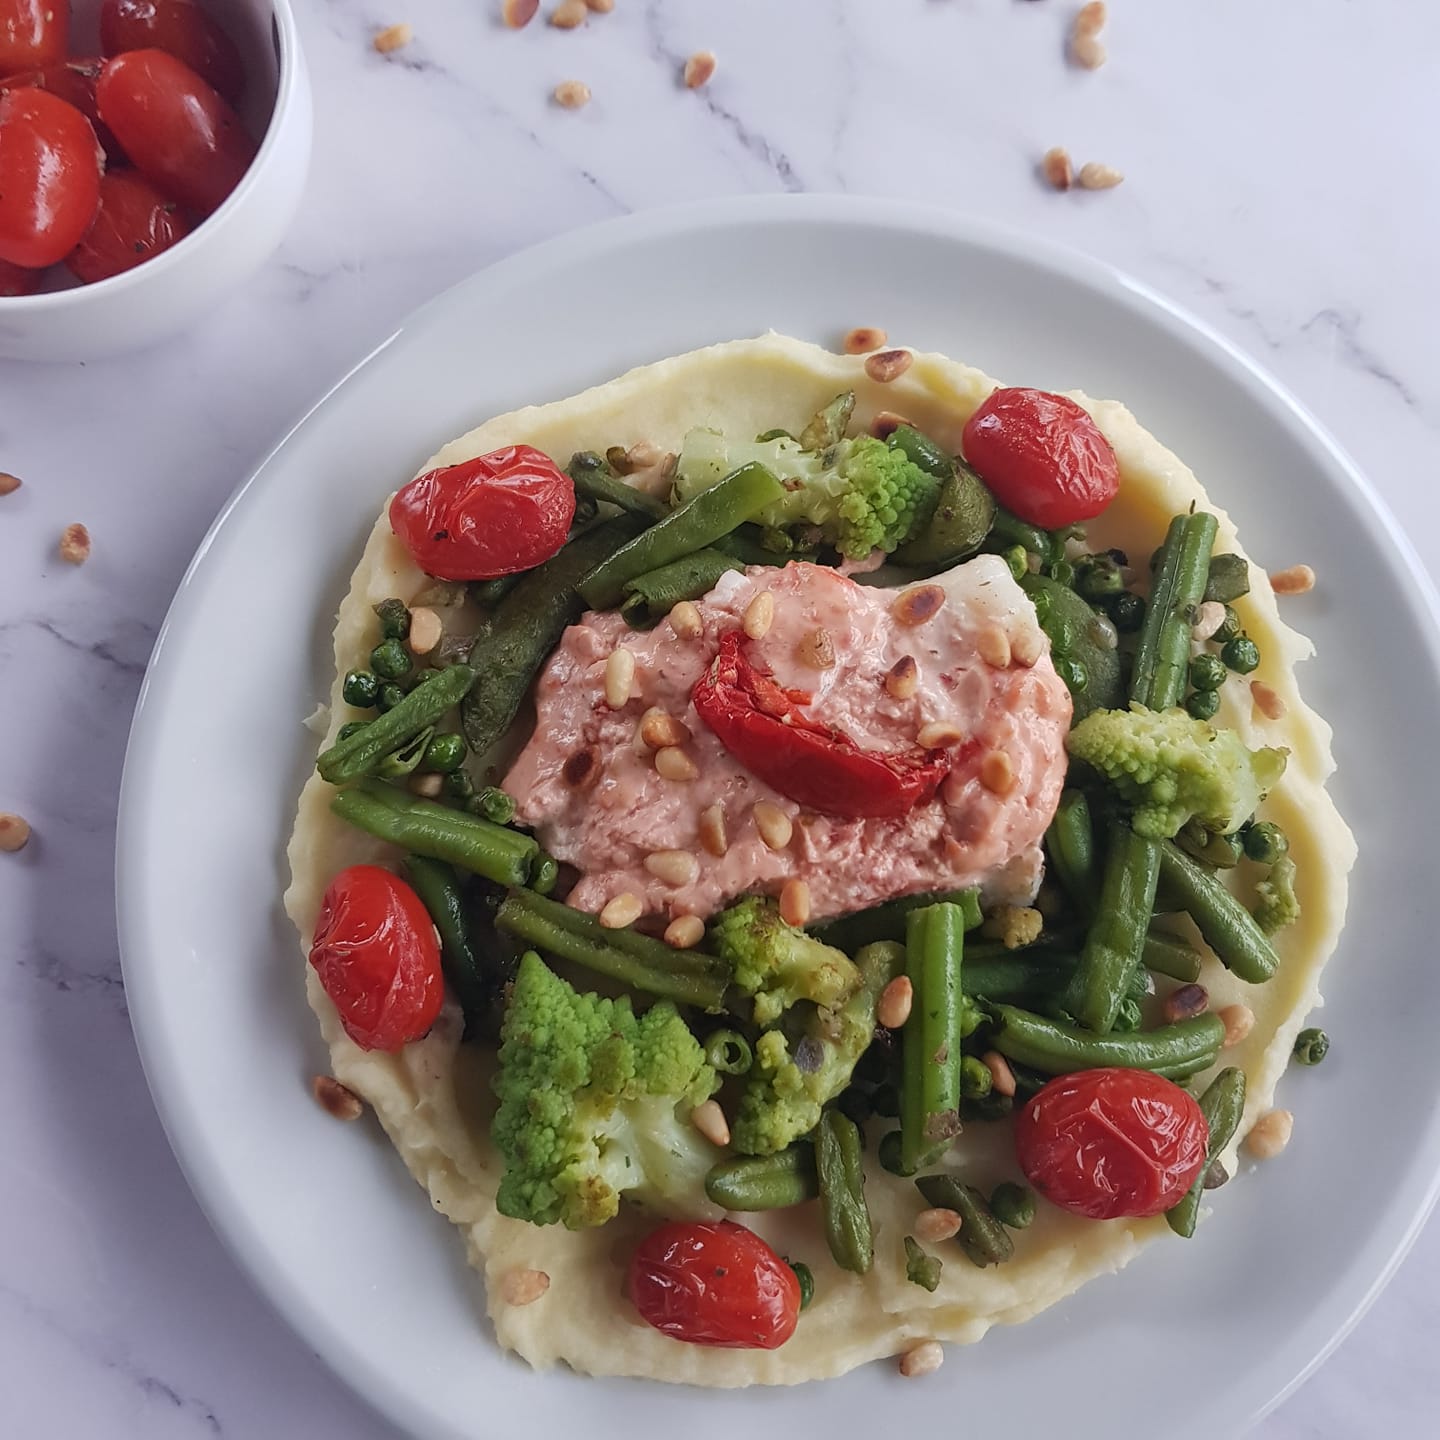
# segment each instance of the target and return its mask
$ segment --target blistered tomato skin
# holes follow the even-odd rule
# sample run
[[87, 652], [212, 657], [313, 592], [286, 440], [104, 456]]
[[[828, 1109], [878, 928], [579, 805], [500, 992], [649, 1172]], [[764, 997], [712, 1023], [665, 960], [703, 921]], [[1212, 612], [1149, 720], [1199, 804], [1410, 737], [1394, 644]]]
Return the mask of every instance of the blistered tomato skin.
[[66, 267], [84, 283], [94, 283], [135, 267], [168, 249], [189, 233], [190, 227], [174, 202], [169, 201], [135, 171], [122, 170], [108, 173], [101, 180], [99, 209], [91, 228], [66, 259]]
[[631, 1260], [627, 1287], [632, 1301], [644, 1320], [673, 1339], [693, 1344], [727, 1348], [776, 1349], [794, 1334], [800, 1310], [800, 1284], [794, 1271], [769, 1245], [747, 1228], [730, 1221], [716, 1222], [675, 1222], [661, 1226], [642, 1241]]
[[1066, 397], [1028, 388], [1001, 388], [990, 395], [971, 416], [963, 431], [962, 442], [965, 457], [1001, 505], [1028, 523], [1052, 530], [1095, 517], [1109, 505], [1119, 490], [1119, 467], [1113, 448], [1084, 409]]
[[1107, 1068], [1060, 1076], [1046, 1084], [1022, 1109], [1014, 1127], [1017, 1158], [1029, 1182], [1056, 1206], [1092, 1219], [1153, 1216], [1168, 1210], [1184, 1196], [1205, 1164], [1209, 1130], [1196, 1099], [1176, 1084], [1147, 1071]]
[[103, 63], [99, 58], [79, 58], [20, 73], [0, 81], [0, 91], [24, 87], [43, 90], [71, 104], [89, 120], [109, 160], [118, 163], [124, 158], [118, 144], [99, 118], [96, 96], [96, 87]]
[[575, 489], [569, 477], [541, 450], [518, 444], [451, 466], [429, 471], [404, 486], [392, 499], [388, 515], [393, 529], [425, 573], [452, 582], [489, 579], [530, 569], [557, 554], [566, 541], [575, 510]]
[[100, 13], [101, 48], [107, 57], [134, 50], [152, 48], [166, 51], [186, 64], [232, 105], [238, 104], [244, 93], [244, 72], [240, 54], [227, 33], [193, 0], [104, 0]]
[[0, 77], [22, 71], [51, 65], [64, 59], [68, 44], [70, 21], [70, 0], [0, 0]]
[[360, 865], [347, 868], [332, 881], [323, 898], [309, 958], [348, 1035], [363, 1050], [395, 1051], [426, 1034], [437, 1019], [443, 1000], [443, 982], [438, 941], [433, 922], [415, 891], [392, 873], [376, 866]]
[[63, 259], [90, 226], [98, 205], [102, 155], [92, 126], [78, 110], [51, 94], [36, 89], [14, 89], [0, 96], [0, 261], [31, 269], [42, 269]]

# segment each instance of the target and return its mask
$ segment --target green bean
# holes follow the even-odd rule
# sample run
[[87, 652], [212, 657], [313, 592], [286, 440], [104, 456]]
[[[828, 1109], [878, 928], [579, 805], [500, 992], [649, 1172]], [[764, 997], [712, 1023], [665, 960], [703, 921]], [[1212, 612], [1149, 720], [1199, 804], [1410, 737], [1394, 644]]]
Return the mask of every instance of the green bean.
[[1330, 1042], [1328, 1035], [1322, 1028], [1310, 1027], [1298, 1033], [1292, 1052], [1297, 1062], [1303, 1065], [1312, 1066], [1320, 1064], [1329, 1052]]
[[708, 548], [729, 556], [744, 566], [782, 566], [793, 556], [793, 552], [779, 553], [762, 543], [763, 532], [753, 525], [747, 523], [714, 541]]
[[1082, 914], [1088, 916], [1094, 908], [1098, 866], [1095, 854], [1093, 831], [1088, 803], [1083, 792], [1068, 788], [1063, 792], [1053, 820], [1046, 834], [1046, 846], [1054, 872], [1066, 893]]
[[403, 874], [420, 898], [435, 924], [440, 937], [442, 968], [461, 1005], [468, 1031], [481, 1023], [493, 998], [493, 988], [486, 976], [486, 968], [471, 935], [464, 894], [454, 870], [444, 863], [418, 855], [408, 855], [402, 863]]
[[501, 884], [518, 885], [526, 882], [540, 846], [531, 838], [459, 811], [412, 795], [382, 781], [366, 779], [336, 793], [331, 802], [332, 811], [346, 821], [383, 840], [420, 855], [447, 862]]
[[993, 1073], [978, 1056], [966, 1055], [962, 1057], [961, 1072], [961, 1100], [981, 1100], [993, 1090]]
[[[956, 474], [957, 464], [939, 445], [913, 426], [901, 423], [886, 438], [886, 444], [890, 449], [898, 451], [919, 468], [929, 474], [942, 480], [948, 480]], [[990, 508], [993, 512], [993, 501]]]
[[[995, 513], [993, 498], [975, 473], [962, 463], [952, 463], [925, 437], [907, 427], [899, 427], [887, 441], [891, 448], [900, 450], [919, 467], [941, 477], [943, 482], [932, 514], [921, 531], [893, 554], [895, 564], [922, 567], [948, 566], [976, 552], [991, 531]], [[938, 457], [938, 463], [928, 463], [920, 458], [927, 448]]]
[[1249, 564], [1242, 556], [1228, 553], [1213, 555], [1210, 561], [1203, 596], [1203, 600], [1228, 604], [1250, 593]]
[[402, 779], [413, 773], [421, 763], [434, 734], [433, 727], [428, 727], [404, 745], [385, 756], [373, 767], [373, 774], [384, 779]]
[[912, 1236], [905, 1235], [906, 1279], [932, 1293], [937, 1289], [943, 1268], [943, 1263], [938, 1257], [928, 1254]]
[[824, 450], [844, 437], [856, 404], [856, 396], [852, 390], [838, 395], [814, 415], [802, 430], [798, 438], [801, 446], [807, 450]]
[[1179, 703], [1189, 662], [1192, 624], [1189, 616], [1202, 599], [1217, 527], [1215, 517], [1203, 511], [1172, 519], [1152, 589], [1146, 618], [1136, 653], [1130, 699], [1157, 711]]
[[1202, 957], [1200, 952], [1183, 939], [1153, 929], [1147, 934], [1142, 953], [1142, 964], [1146, 969], [1186, 983], [1193, 983], [1200, 977]]
[[410, 611], [403, 601], [392, 597], [375, 604], [372, 608], [379, 621], [382, 638], [388, 640], [404, 641], [408, 639], [411, 622]]
[[873, 1262], [873, 1228], [864, 1193], [863, 1148], [859, 1128], [847, 1117], [834, 1109], [823, 1115], [815, 1134], [815, 1158], [822, 1212], [829, 1249], [837, 1265], [856, 1274], [867, 1274]]
[[1243, 843], [1238, 835], [1217, 834], [1208, 830], [1197, 821], [1191, 821], [1182, 828], [1175, 838], [1179, 847], [1192, 857], [1216, 868], [1229, 869], [1237, 865], [1243, 853]]
[[340, 784], [373, 770], [383, 758], [427, 729], [467, 695], [476, 680], [476, 671], [465, 665], [455, 665], [436, 673], [436, 678], [414, 689], [393, 707], [369, 723], [363, 731], [342, 742], [338, 741], [318, 757], [317, 768], [322, 778], [333, 784]]
[[966, 930], [978, 928], [982, 920], [978, 890], [972, 889], [926, 893], [904, 897], [846, 915], [811, 928], [811, 933], [829, 945], [851, 954], [865, 945], [884, 940], [900, 941], [906, 937], [906, 919], [913, 911], [939, 903], [950, 903], [962, 908]]
[[799, 1286], [800, 1296], [799, 1310], [803, 1313], [813, 1301], [815, 1288], [813, 1273], [808, 1265], [803, 1262], [792, 1261], [787, 1259], [786, 1262], [795, 1274]]
[[1207, 944], [1226, 967], [1247, 983], [1263, 983], [1273, 975], [1279, 959], [1270, 941], [1247, 910], [1210, 868], [1200, 863], [1168, 841], [1161, 846], [1161, 869], [1167, 889], [1173, 893], [1183, 909], [1189, 913]]
[[958, 1130], [962, 1054], [960, 1024], [965, 916], [963, 907], [943, 902], [910, 912], [906, 919], [906, 970], [913, 987], [912, 1011], [902, 1030], [902, 1088], [901, 1125], [906, 1165], [916, 1170], [932, 1162], [946, 1149]]
[[474, 602], [483, 609], [490, 609], [499, 604], [519, 583], [526, 572], [520, 572], [473, 583], [468, 587], [470, 595]]
[[602, 458], [592, 452], [576, 452], [566, 470], [574, 485], [576, 494], [613, 505], [628, 513], [649, 521], [654, 521], [664, 517], [670, 509], [663, 502], [626, 483], [612, 472]]
[[542, 852], [533, 867], [530, 887], [537, 895], [550, 896], [559, 881], [559, 866], [554, 857]]
[[678, 950], [653, 937], [628, 928], [611, 929], [601, 926], [595, 917], [521, 888], [509, 894], [496, 913], [495, 926], [542, 950], [604, 974], [627, 987], [710, 1011], [720, 1011], [729, 976], [727, 967], [718, 958], [695, 950]]
[[975, 959], [968, 946], [961, 975], [964, 993], [998, 1003], [1032, 1004], [1062, 997], [1078, 959], [1075, 954], [1046, 948], [1032, 947], [1009, 953], [1008, 958]]
[[739, 560], [713, 547], [707, 547], [626, 582], [620, 612], [627, 625], [636, 630], [648, 629], [664, 618], [678, 602], [698, 598], [708, 593], [726, 572], [745, 568]]
[[704, 1041], [704, 1048], [707, 1061], [718, 1073], [735, 1076], [747, 1074], [753, 1063], [753, 1050], [748, 1040], [740, 1033], [732, 1029], [722, 1029], [714, 1032]]
[[1027, 1186], [1014, 1182], [1003, 1182], [995, 1188], [990, 1198], [990, 1208], [995, 1217], [1009, 1229], [1026, 1229], [1034, 1221], [1036, 1210], [1036, 1199], [1034, 1191]]
[[1206, 1160], [1189, 1191], [1166, 1214], [1167, 1223], [1174, 1232], [1184, 1238], [1193, 1236], [1197, 1223], [1200, 1200], [1208, 1167], [1217, 1160], [1231, 1141], [1243, 1115], [1246, 1092], [1246, 1075], [1238, 1067], [1228, 1067], [1217, 1074], [1200, 1098], [1199, 1105], [1208, 1127]]
[[1125, 1034], [1093, 1035], [1080, 1028], [1005, 1005], [993, 1005], [990, 1012], [994, 1026], [991, 1044], [1003, 1055], [1046, 1074], [1057, 1075], [1087, 1069], [1113, 1066], [1167, 1072], [1192, 1066], [1197, 1070], [1205, 1068], [1217, 1058], [1226, 1028], [1217, 1015], [1206, 1014], [1151, 1031]]
[[479, 815], [497, 825], [508, 825], [513, 821], [516, 811], [516, 802], [508, 793], [498, 787], [486, 786], [467, 802], [467, 807], [471, 812]]
[[918, 1178], [915, 1183], [929, 1206], [953, 1210], [961, 1216], [962, 1223], [956, 1239], [971, 1262], [981, 1268], [1009, 1260], [1014, 1252], [1013, 1242], [1006, 1228], [991, 1212], [980, 1191], [949, 1175], [931, 1175]]
[[1046, 531], [1021, 520], [1003, 508], [996, 506], [989, 539], [1003, 549], [1019, 544], [1026, 552], [1048, 558], [1050, 551], [1050, 538]]
[[741, 1156], [721, 1161], [711, 1168], [705, 1179], [705, 1194], [714, 1203], [730, 1211], [755, 1212], [793, 1207], [813, 1198], [819, 1193], [815, 1149], [809, 1141], [800, 1141], [777, 1153], [764, 1156]]
[[469, 657], [469, 664], [486, 677], [469, 695], [461, 708], [462, 727], [473, 752], [479, 755], [490, 749], [508, 729], [529, 692], [533, 678], [554, 649], [566, 627], [578, 619], [584, 607], [576, 586], [594, 567], [641, 531], [645, 521], [623, 514], [570, 541], [556, 556], [523, 576], [517, 585], [483, 618]]
[[749, 462], [685, 502], [596, 566], [579, 584], [580, 595], [591, 609], [602, 610], [615, 607], [623, 599], [625, 583], [710, 545], [785, 493], [777, 478], [759, 462]]
[[337, 732], [335, 739], [337, 743], [346, 741], [363, 730], [369, 722], [364, 720], [355, 720], [342, 725]]

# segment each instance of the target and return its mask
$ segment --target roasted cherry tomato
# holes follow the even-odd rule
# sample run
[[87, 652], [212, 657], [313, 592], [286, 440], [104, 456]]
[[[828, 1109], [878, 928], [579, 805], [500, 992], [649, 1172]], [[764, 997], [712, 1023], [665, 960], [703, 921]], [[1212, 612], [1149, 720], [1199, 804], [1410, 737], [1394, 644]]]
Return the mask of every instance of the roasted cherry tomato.
[[100, 120], [96, 100], [96, 87], [103, 63], [98, 57], [70, 60], [35, 70], [23, 72], [0, 81], [0, 92], [9, 89], [25, 87], [43, 90], [73, 105], [90, 121], [107, 156], [112, 161], [124, 160], [123, 154], [114, 138]]
[[84, 283], [93, 283], [129, 270], [167, 249], [191, 231], [175, 202], [168, 200], [137, 172], [122, 170], [105, 174], [101, 181], [99, 208], [92, 226], [66, 260], [66, 267]]
[[238, 104], [244, 93], [244, 70], [239, 51], [229, 36], [194, 0], [104, 0], [100, 13], [100, 36], [103, 53], [108, 57], [135, 50], [161, 49], [182, 61], [231, 104]]
[[236, 113], [220, 95], [183, 62], [161, 49], [130, 51], [107, 61], [96, 89], [100, 115], [132, 162], [162, 191], [203, 216], [216, 210], [236, 187], [255, 156], [256, 147]]
[[97, 208], [103, 155], [91, 125], [77, 109], [52, 95], [36, 89], [16, 89], [0, 95], [0, 260], [38, 270], [62, 260], [89, 227]]
[[42, 271], [23, 268], [0, 259], [0, 298], [24, 296], [35, 293], [39, 288], [42, 277]]
[[388, 871], [368, 864], [348, 867], [333, 880], [324, 895], [309, 957], [350, 1038], [363, 1049], [394, 1051], [426, 1034], [437, 1018], [444, 996], [439, 946], [433, 921], [413, 888]]
[[1174, 1083], [1148, 1071], [1106, 1067], [1065, 1075], [1048, 1082], [1026, 1105], [1015, 1122], [1015, 1143], [1020, 1166], [1033, 1186], [1059, 1207], [1095, 1219], [1153, 1216], [1169, 1209], [1184, 1196], [1205, 1164], [1209, 1130], [1196, 1099]]
[[527, 570], [554, 556], [565, 543], [575, 510], [575, 490], [570, 478], [544, 453], [528, 445], [515, 445], [421, 475], [399, 490], [390, 504], [389, 517], [393, 529], [426, 574], [452, 581], [482, 580]]
[[661, 1226], [644, 1238], [631, 1259], [628, 1281], [629, 1296], [644, 1320], [668, 1336], [685, 1342], [718, 1347], [776, 1349], [791, 1337], [796, 1327], [801, 1303], [800, 1283], [793, 1269], [764, 1241], [748, 1228], [730, 1221], [712, 1222], [675, 1222]]
[[64, 59], [68, 45], [70, 18], [70, 0], [0, 0], [0, 76], [50, 65]]
[[954, 754], [917, 748], [897, 753], [862, 750], [839, 731], [808, 718], [802, 707], [811, 698], [803, 692], [787, 691], [775, 682], [768, 670], [752, 662], [743, 652], [741, 631], [723, 634], [716, 658], [693, 688], [692, 700], [701, 719], [742, 765], [783, 795], [808, 808], [846, 817], [899, 817], [930, 798], [964, 749]]
[[1113, 449], [1089, 415], [1074, 400], [1029, 388], [1001, 388], [988, 397], [972, 415], [963, 430], [963, 454], [1001, 505], [1028, 523], [1050, 530], [1095, 517], [1111, 503], [1119, 489], [1119, 467]]

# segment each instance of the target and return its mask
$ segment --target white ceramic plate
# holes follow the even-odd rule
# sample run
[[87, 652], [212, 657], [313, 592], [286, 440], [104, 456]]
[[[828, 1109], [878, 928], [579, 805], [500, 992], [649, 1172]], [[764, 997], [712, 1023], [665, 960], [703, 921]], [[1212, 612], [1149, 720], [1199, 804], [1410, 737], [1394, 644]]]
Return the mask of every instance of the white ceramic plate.
[[[424, 1438], [501, 1436], [521, 1417], [533, 1435], [732, 1437], [763, 1420], [768, 1432], [866, 1437], [887, 1423], [975, 1426], [1015, 1436], [1215, 1438], [1236, 1433], [1283, 1397], [1334, 1345], [1390, 1275], [1433, 1202], [1440, 1155], [1440, 1073], [1433, 1060], [1440, 968], [1434, 964], [1428, 817], [1440, 812], [1440, 773], [1429, 760], [1440, 704], [1434, 600], [1403, 537], [1332, 441], [1265, 374], [1186, 316], [1106, 266], [936, 211], [852, 200], [784, 197], [655, 212], [566, 236], [490, 268], [424, 308], [309, 414], [226, 507], [186, 575], [158, 643], [130, 740], [119, 823], [119, 920], [129, 1007], [156, 1104], [191, 1185], [220, 1235], [284, 1316], [340, 1375], [401, 1426]], [[646, 361], [771, 328], [830, 344], [857, 323], [884, 325], [896, 341], [966, 359], [1011, 382], [1117, 397], [1194, 467], [1256, 554], [1273, 563], [1312, 562], [1323, 584], [1285, 611], [1321, 648], [1302, 676], [1307, 696], [1336, 727], [1336, 799], [1361, 841], [1349, 925], [1325, 986], [1335, 1051], [1321, 1070], [1292, 1072], [1281, 1092], [1299, 1119], [1286, 1157], [1232, 1186], [1194, 1243], [1156, 1244], [1134, 1264], [1018, 1329], [999, 1329], [917, 1386], [884, 1364], [801, 1390], [695, 1393], [658, 1385], [535, 1374], [497, 1352], [459, 1242], [378, 1136], [334, 1123], [313, 1104], [305, 1082], [325, 1061], [302, 991], [302, 954], [280, 908], [284, 843], [314, 740], [298, 723], [329, 688], [329, 623], [382, 498], [440, 444], [500, 411], [573, 393]]]

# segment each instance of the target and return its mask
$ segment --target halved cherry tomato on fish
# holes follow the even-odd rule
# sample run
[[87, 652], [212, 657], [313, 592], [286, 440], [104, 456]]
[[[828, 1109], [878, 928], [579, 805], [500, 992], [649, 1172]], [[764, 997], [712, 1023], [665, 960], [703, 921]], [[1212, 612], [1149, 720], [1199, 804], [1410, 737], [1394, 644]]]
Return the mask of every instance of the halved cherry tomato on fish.
[[154, 48], [167, 52], [183, 62], [232, 105], [243, 97], [245, 78], [240, 53], [228, 34], [193, 0], [104, 0], [100, 13], [100, 35], [102, 51], [109, 58], [128, 51]]
[[730, 631], [721, 637], [718, 654], [691, 692], [696, 711], [726, 749], [745, 767], [771, 787], [801, 805], [825, 813], [849, 817], [900, 817], [931, 798], [963, 750], [956, 755], [917, 748], [897, 753], [862, 750], [839, 731], [808, 718], [802, 708], [810, 696], [779, 687], [767, 669], [752, 662], [743, 652], [741, 631]]
[[364, 1050], [394, 1051], [426, 1034], [438, 1016], [444, 996], [438, 939], [430, 916], [413, 888], [387, 870], [371, 865], [355, 865], [341, 872], [330, 884], [323, 897], [309, 958], [349, 1037]]
[[0, 0], [0, 76], [50, 65], [65, 59], [69, 39], [70, 11], [69, 0]]
[[103, 63], [99, 58], [83, 58], [69, 60], [39, 69], [27, 71], [0, 80], [0, 91], [24, 87], [43, 90], [73, 105], [90, 121], [108, 158], [113, 162], [124, 159], [117, 142], [100, 120], [96, 98], [96, 87]]
[[1057, 1077], [1036, 1093], [1021, 1112], [1014, 1127], [1018, 1161], [1029, 1182], [1060, 1208], [1094, 1219], [1153, 1216], [1169, 1209], [1184, 1196], [1205, 1164], [1209, 1129], [1196, 1099], [1176, 1084], [1148, 1071], [1105, 1067]]
[[65, 261], [67, 268], [84, 283], [93, 283], [127, 271], [171, 247], [190, 232], [190, 227], [176, 203], [166, 198], [138, 172], [123, 170], [108, 173], [101, 179], [99, 209], [89, 230]]
[[1112, 447], [1083, 407], [1065, 397], [1029, 388], [1001, 388], [990, 395], [969, 418], [962, 435], [964, 456], [1000, 504], [1024, 521], [1048, 529], [1055, 529], [1094, 517], [1110, 504], [1119, 490], [1119, 466]]
[[77, 109], [52, 95], [36, 89], [16, 89], [0, 95], [0, 261], [39, 270], [64, 258], [85, 232], [96, 214], [103, 157], [92, 126]]
[[0, 298], [18, 297], [33, 294], [38, 290], [42, 279], [42, 271], [22, 267], [0, 260]]
[[796, 1328], [802, 1299], [795, 1271], [761, 1238], [745, 1227], [730, 1221], [716, 1222], [676, 1222], [660, 1226], [642, 1241], [631, 1259], [627, 1291], [644, 1320], [675, 1340], [714, 1347], [775, 1349], [788, 1340]]
[[514, 445], [460, 463], [426, 472], [401, 488], [390, 503], [389, 518], [393, 529], [426, 574], [453, 582], [487, 579], [531, 569], [559, 552], [566, 541], [576, 506], [573, 482], [545, 453], [528, 445]]
[[112, 131], [128, 157], [160, 190], [201, 215], [208, 215], [220, 206], [238, 184], [254, 158], [257, 147], [233, 109], [216, 91], [180, 60], [160, 49], [129, 51], [106, 62], [97, 85], [97, 97], [101, 118]]

